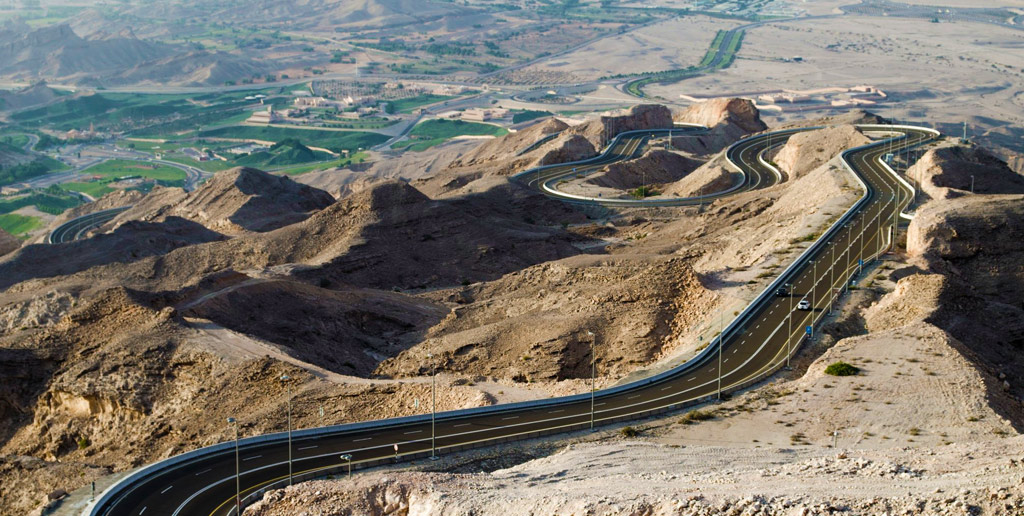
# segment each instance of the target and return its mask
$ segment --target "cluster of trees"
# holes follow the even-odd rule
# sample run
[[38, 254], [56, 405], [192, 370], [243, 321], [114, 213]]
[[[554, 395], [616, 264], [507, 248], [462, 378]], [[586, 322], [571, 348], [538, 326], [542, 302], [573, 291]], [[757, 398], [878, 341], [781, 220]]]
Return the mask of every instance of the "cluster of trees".
[[7, 185], [40, 176], [49, 172], [49, 167], [40, 160], [29, 162], [7, 167], [0, 166], [0, 185]]

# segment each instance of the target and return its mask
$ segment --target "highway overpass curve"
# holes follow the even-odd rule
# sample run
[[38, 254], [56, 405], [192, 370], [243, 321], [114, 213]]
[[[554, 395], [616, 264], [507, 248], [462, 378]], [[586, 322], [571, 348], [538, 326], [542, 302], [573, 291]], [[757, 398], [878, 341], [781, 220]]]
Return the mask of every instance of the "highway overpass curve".
[[614, 162], [638, 157], [648, 139], [654, 136], [665, 136], [671, 132], [673, 136], [697, 136], [706, 133], [707, 129], [701, 126], [687, 124], [668, 129], [630, 131], [617, 136], [600, 156], [576, 162], [537, 167], [514, 175], [513, 180], [532, 188], [538, 189], [547, 196], [571, 203], [618, 207], [647, 207], [696, 205], [741, 192], [771, 186], [782, 180], [782, 173], [763, 160], [762, 156], [769, 144], [774, 148], [785, 144], [791, 135], [808, 129], [794, 129], [756, 135], [745, 139], [729, 147], [726, 151], [727, 161], [742, 174], [741, 182], [727, 189], [686, 198], [680, 197], [636, 199], [623, 199], [592, 197], [570, 194], [560, 191], [557, 184], [564, 179], [592, 172]]
[[[740, 316], [725, 326], [720, 347], [718, 338], [694, 358], [668, 372], [644, 380], [597, 392], [592, 407], [598, 424], [680, 408], [714, 398], [716, 393], [739, 389], [759, 381], [783, 365], [787, 355], [797, 348], [806, 328], [822, 318], [833, 294], [857, 268], [858, 259], [869, 260], [886, 250], [897, 212], [909, 202], [912, 190], [906, 182], [895, 178], [879, 160], [891, 148], [884, 141], [844, 152], [844, 160], [865, 184], [865, 195], [771, 284]], [[235, 448], [231, 441], [177, 456], [136, 471], [102, 494], [88, 514], [133, 515], [233, 515], [235, 495]], [[406, 460], [431, 454], [431, 417], [426, 415], [297, 431], [292, 445], [295, 475], [308, 476], [344, 469], [339, 454], [350, 453], [357, 464], [370, 465], [398, 459], [393, 445]], [[439, 454], [470, 446], [563, 431], [580, 430], [591, 426], [591, 396], [587, 394], [545, 400], [441, 413], [436, 420], [436, 444]], [[240, 449], [242, 497], [260, 495], [261, 490], [279, 486], [288, 479], [288, 449], [282, 433], [243, 439]], [[939, 134], [928, 129], [903, 127], [904, 136], [894, 139], [892, 146], [900, 150], [929, 141]], [[811, 311], [791, 311], [797, 300], [807, 298], [814, 303]], [[792, 297], [775, 297], [776, 286], [792, 282]]]
[[120, 213], [131, 207], [125, 206], [95, 212], [80, 216], [70, 220], [62, 224], [53, 230], [48, 236], [47, 243], [53, 244], [70, 242], [76, 240], [87, 231], [99, 227], [113, 219]]

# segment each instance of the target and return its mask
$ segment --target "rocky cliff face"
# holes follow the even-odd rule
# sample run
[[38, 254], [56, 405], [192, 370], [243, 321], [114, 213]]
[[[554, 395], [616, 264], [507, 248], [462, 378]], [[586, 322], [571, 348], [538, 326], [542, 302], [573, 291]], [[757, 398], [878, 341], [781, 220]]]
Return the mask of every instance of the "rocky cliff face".
[[973, 178], [975, 194], [1024, 194], [1024, 177], [1014, 172], [1006, 163], [984, 148], [957, 144], [948, 144], [928, 151], [907, 171], [907, 175], [920, 183], [923, 192], [933, 199], [949, 199], [959, 197], [970, 193]]
[[265, 232], [305, 220], [311, 213], [321, 210], [334, 202], [334, 198], [324, 191], [297, 183], [286, 177], [274, 175], [255, 169], [241, 167], [219, 172], [195, 191], [188, 192], [175, 188], [159, 188], [139, 201], [134, 206], [111, 221], [108, 227], [115, 227], [127, 221], [161, 222], [171, 217], [178, 217], [196, 222], [213, 231], [225, 234], [236, 234], [248, 231]]
[[605, 187], [623, 190], [632, 189], [644, 185], [672, 183], [681, 179], [699, 167], [703, 163], [683, 154], [660, 149], [650, 150], [640, 157], [635, 159], [616, 163], [605, 167], [588, 178], [586, 182]]
[[635, 130], [654, 129], [667, 129], [672, 127], [673, 123], [671, 111], [666, 106], [649, 104], [641, 104], [626, 110], [602, 116], [597, 119], [586, 122], [570, 129], [570, 133], [582, 135], [593, 144], [595, 148], [601, 149], [616, 136], [621, 133]]
[[774, 153], [773, 160], [781, 170], [789, 175], [789, 179], [800, 177], [832, 159], [844, 150], [869, 143], [870, 139], [865, 136], [855, 127], [851, 125], [842, 125], [817, 130], [799, 133], [790, 137], [785, 145]]
[[706, 154], [718, 152], [747, 135], [766, 130], [767, 126], [761, 121], [759, 111], [751, 100], [738, 98], [719, 98], [696, 104], [673, 116], [676, 122], [699, 124], [710, 128], [710, 134], [696, 138], [679, 138], [672, 143], [674, 147], [698, 154]]

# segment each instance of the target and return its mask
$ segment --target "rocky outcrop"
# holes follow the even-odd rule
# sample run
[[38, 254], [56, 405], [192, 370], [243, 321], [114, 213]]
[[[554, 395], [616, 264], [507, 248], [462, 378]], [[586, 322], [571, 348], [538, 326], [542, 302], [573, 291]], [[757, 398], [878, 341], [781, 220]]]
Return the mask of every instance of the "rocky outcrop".
[[273, 175], [256, 169], [239, 167], [220, 172], [192, 193], [175, 188], [158, 188], [109, 223], [108, 227], [117, 227], [128, 221], [161, 222], [170, 217], [178, 217], [199, 223], [211, 230], [226, 234], [236, 234], [248, 231], [265, 232], [304, 220], [312, 213], [321, 210], [334, 202], [333, 196], [321, 190], [297, 183], [284, 176]]
[[193, 222], [176, 217], [170, 217], [162, 222], [154, 223], [131, 221], [125, 222], [112, 232], [64, 244], [31, 244], [0, 259], [0, 290], [32, 278], [43, 278], [73, 274], [96, 266], [117, 263], [131, 263], [146, 257], [163, 255], [177, 248], [225, 239], [223, 235], [209, 230]]
[[865, 136], [855, 127], [851, 125], [842, 125], [822, 129], [798, 133], [789, 137], [788, 142], [771, 157], [781, 170], [789, 175], [791, 179], [800, 177], [829, 161], [846, 149], [870, 143], [870, 139]]
[[582, 135], [591, 142], [595, 148], [601, 149], [620, 133], [637, 130], [652, 129], [667, 129], [673, 127], [672, 112], [666, 106], [651, 104], [640, 104], [626, 110], [600, 116], [598, 119], [585, 122], [570, 129], [570, 133]]
[[984, 148], [980, 147], [955, 144], [929, 150], [907, 172], [908, 177], [916, 179], [920, 184], [923, 192], [933, 199], [950, 199], [969, 194], [973, 183], [974, 194], [1024, 194], [1024, 177], [1014, 172], [1006, 163]]
[[663, 184], [678, 181], [700, 166], [703, 163], [682, 154], [665, 150], [658, 149], [648, 151], [641, 157], [631, 160], [614, 163], [603, 168], [589, 177], [586, 182], [605, 187], [623, 190], [636, 188], [642, 185]]
[[0, 256], [2, 256], [12, 252], [21, 247], [21, 241], [16, 237], [0, 229]]
[[978, 195], [928, 203], [918, 211], [907, 232], [907, 250], [913, 256], [922, 258], [930, 269], [960, 278], [970, 284], [973, 290], [1022, 308], [1020, 292], [1024, 292], [1024, 272], [1020, 265], [1024, 260], [1024, 196], [1015, 195], [985, 196]]
[[760, 112], [751, 100], [739, 98], [717, 98], [690, 106], [685, 110], [675, 115], [674, 120], [678, 122], [697, 124], [710, 128], [709, 134], [695, 138], [676, 138], [673, 142], [673, 147], [697, 154], [706, 154], [718, 152], [747, 135], [768, 129], [760, 117]]

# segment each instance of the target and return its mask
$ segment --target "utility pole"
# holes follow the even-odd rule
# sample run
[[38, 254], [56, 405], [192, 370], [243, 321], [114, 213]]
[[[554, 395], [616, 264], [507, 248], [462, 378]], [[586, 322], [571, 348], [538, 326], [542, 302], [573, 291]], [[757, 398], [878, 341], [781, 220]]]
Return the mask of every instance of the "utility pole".
[[975, 186], [974, 188], [975, 182], [975, 176], [973, 175], [971, 175], [971, 186], [970, 190], [971, 194], [974, 194], [975, 192]]
[[292, 402], [290, 390], [289, 376], [285, 374], [280, 377], [281, 381], [286, 384], [287, 392], [287, 398], [288, 408], [287, 412], [288, 432], [288, 444], [289, 486], [291, 486], [293, 481], [292, 441], [291, 416], [291, 408]]

